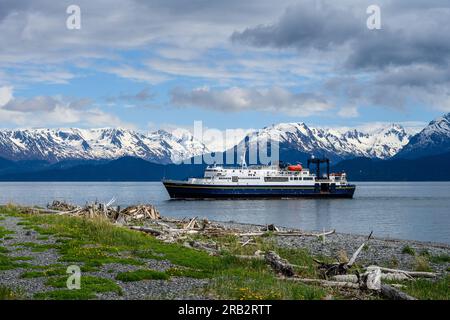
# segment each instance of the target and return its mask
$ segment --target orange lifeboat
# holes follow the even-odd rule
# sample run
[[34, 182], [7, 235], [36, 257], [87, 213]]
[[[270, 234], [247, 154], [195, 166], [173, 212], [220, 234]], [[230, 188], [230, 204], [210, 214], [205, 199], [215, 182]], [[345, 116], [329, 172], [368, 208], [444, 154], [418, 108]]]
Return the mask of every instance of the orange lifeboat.
[[289, 168], [286, 168], [290, 171], [302, 171], [302, 166], [299, 164], [295, 165], [291, 165], [287, 167]]

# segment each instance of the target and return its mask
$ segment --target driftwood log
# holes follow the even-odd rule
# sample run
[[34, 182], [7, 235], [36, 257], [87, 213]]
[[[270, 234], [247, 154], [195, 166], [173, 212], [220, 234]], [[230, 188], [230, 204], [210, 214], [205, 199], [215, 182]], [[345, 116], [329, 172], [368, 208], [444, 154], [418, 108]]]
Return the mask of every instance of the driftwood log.
[[[410, 280], [411, 278], [406, 275], [402, 273], [396, 273], [382, 274], [382, 268], [374, 266], [372, 266], [360, 277], [356, 275], [337, 275], [332, 278], [337, 282], [347, 283], [352, 283], [358, 286], [363, 290], [368, 289], [379, 293], [383, 296], [388, 299], [395, 300], [416, 300], [415, 298], [403, 292], [393, 285], [382, 284], [381, 281], [383, 279], [394, 280]], [[388, 269], [391, 270], [396, 270], [394, 269]]]
[[417, 299], [407, 294], [392, 286], [384, 284], [381, 284], [381, 289], [380, 291], [382, 295], [388, 299], [395, 300], [417, 300]]
[[[280, 277], [279, 280], [285, 280], [305, 283], [310, 284], [317, 284], [321, 286], [328, 287], [341, 288], [358, 289], [370, 289], [367, 284], [363, 286], [359, 283], [350, 282], [334, 281], [325, 280], [317, 279], [310, 279], [294, 277]], [[371, 290], [378, 292], [383, 296], [388, 299], [395, 300], [415, 300], [417, 299], [407, 294], [392, 286], [384, 284], [380, 284], [380, 288], [376, 290], [372, 289]]]
[[[432, 272], [424, 272], [412, 271], [408, 271], [396, 269], [387, 268], [383, 267], [379, 267], [382, 271], [385, 271], [389, 273], [395, 273], [404, 274], [410, 277], [417, 277], [432, 278], [436, 278], [437, 276], [437, 274]], [[367, 269], [374, 267], [378, 267], [377, 266], [369, 266]]]
[[361, 288], [365, 288], [371, 290], [380, 291], [381, 289], [381, 272], [380, 268], [372, 268], [362, 275], [359, 280]]
[[148, 227], [138, 226], [129, 226], [129, 229], [143, 232], [149, 234], [153, 235], [154, 236], [158, 236], [162, 235], [162, 232], [158, 230], [153, 229]]
[[184, 242], [184, 246], [190, 248], [199, 250], [203, 250], [207, 252], [211, 255], [218, 255], [219, 253], [219, 249], [216, 243], [206, 243], [198, 241], [192, 240], [190, 241], [186, 241]]
[[[412, 278], [402, 273], [382, 273], [380, 277], [381, 280], [396, 281], [400, 281], [411, 280]], [[344, 275], [336, 275], [331, 277], [330, 279], [336, 281], [349, 282], [358, 283], [359, 279], [358, 275], [354, 274], [348, 274]]]
[[241, 244], [242, 248], [243, 247], [247, 245], [253, 241], [253, 239], [251, 238]]
[[318, 279], [312, 279], [293, 277], [281, 277], [278, 279], [283, 280], [287, 280], [296, 282], [300, 282], [310, 284], [316, 284], [327, 287], [345, 288], [360, 289], [360, 285], [356, 283], [349, 282], [333, 281]]
[[282, 258], [277, 254], [273, 251], [267, 251], [265, 255], [265, 259], [266, 261], [276, 272], [288, 277], [291, 277], [295, 275], [295, 272], [293, 266], [286, 260]]
[[250, 260], [263, 260], [265, 259], [263, 255], [235, 255], [236, 258]]
[[316, 259], [312, 259], [319, 265], [318, 269], [323, 272], [323, 276], [326, 278], [338, 275], [343, 275], [347, 274], [348, 270], [352, 267], [361, 251], [371, 238], [373, 233], [372, 231], [365, 242], [363, 242], [353, 254], [349, 261], [345, 263], [338, 263], [340, 262], [332, 263], [325, 263]]
[[352, 267], [356, 260], [359, 254], [362, 250], [368, 243], [369, 241], [372, 237], [373, 232], [372, 230], [368, 237], [366, 241], [361, 244], [360, 246], [354, 253], [348, 262], [346, 266], [346, 269], [348, 269]]
[[46, 209], [39, 209], [39, 211], [46, 213], [54, 213], [60, 215], [70, 215], [91, 218], [102, 217], [108, 219], [113, 222], [124, 225], [129, 224], [135, 221], [150, 220], [156, 220], [161, 218], [159, 211], [152, 205], [143, 205], [131, 206], [121, 210], [119, 205], [116, 209], [110, 206], [117, 200], [113, 197], [108, 203], [101, 203], [96, 201], [92, 203], [88, 203], [83, 207], [74, 205], [61, 201], [53, 201], [53, 203], [48, 205]]

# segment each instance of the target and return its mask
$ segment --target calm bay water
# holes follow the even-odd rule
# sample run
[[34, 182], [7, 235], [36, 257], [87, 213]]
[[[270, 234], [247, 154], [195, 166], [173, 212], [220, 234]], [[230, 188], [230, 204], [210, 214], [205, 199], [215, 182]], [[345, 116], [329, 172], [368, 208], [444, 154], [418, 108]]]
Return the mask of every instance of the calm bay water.
[[115, 204], [123, 206], [141, 203], [153, 203], [163, 215], [178, 217], [205, 217], [212, 220], [231, 221], [262, 224], [273, 223], [277, 225], [312, 230], [335, 229], [339, 232], [367, 234], [372, 230], [376, 236], [439, 242], [450, 244], [450, 182], [390, 182], [358, 183], [354, 199], [303, 199], [281, 200], [222, 200], [192, 201], [170, 200], [162, 184], [158, 182], [95, 182], [91, 183], [77, 182], [53, 182], [0, 182], [0, 205], [11, 202], [24, 205], [39, 205], [44, 206], [55, 199], [68, 201], [82, 205], [87, 201], [99, 200], [106, 203], [114, 196], [117, 200]]

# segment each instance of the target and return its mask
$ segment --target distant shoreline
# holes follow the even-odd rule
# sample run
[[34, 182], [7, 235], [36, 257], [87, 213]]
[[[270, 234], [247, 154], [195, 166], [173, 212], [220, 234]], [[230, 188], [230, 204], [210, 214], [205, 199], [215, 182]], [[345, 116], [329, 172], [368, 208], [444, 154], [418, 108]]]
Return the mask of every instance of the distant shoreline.
[[[202, 177], [207, 164], [164, 164], [151, 162], [140, 158], [128, 157], [123, 157], [112, 160], [88, 160], [70, 161], [51, 164], [40, 161], [31, 161], [23, 163], [16, 163], [8, 160], [2, 165], [0, 164], [0, 181], [12, 181], [16, 182], [27, 181], [37, 181], [41, 182], [48, 181], [57, 182], [70, 181], [97, 182], [116, 181], [120, 182], [159, 181], [165, 178], [176, 180], [185, 180], [190, 177]], [[346, 172], [350, 182], [357, 181], [374, 182], [403, 181], [408, 182], [431, 181], [450, 181], [450, 171], [447, 165], [450, 161], [450, 151], [436, 155], [430, 155], [412, 159], [404, 159], [395, 157], [391, 159], [383, 160], [368, 158], [355, 158], [334, 163], [330, 166], [332, 172]], [[285, 161], [301, 161], [305, 158], [305, 154], [296, 156], [292, 155]], [[285, 160], [284, 156], [279, 158]]]

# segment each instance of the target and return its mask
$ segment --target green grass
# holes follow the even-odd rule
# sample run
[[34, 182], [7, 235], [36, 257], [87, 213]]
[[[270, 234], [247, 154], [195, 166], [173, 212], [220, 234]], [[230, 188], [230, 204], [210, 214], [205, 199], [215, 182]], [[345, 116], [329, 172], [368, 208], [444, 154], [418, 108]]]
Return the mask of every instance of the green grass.
[[[280, 248], [276, 250], [281, 257], [287, 259], [290, 263], [295, 265], [302, 266], [302, 268], [294, 268], [295, 270], [300, 276], [308, 278], [314, 278], [320, 276], [317, 270], [317, 266], [308, 250], [304, 249], [296, 249]], [[331, 263], [332, 259], [322, 256], [316, 257], [321, 261]]]
[[0, 285], [0, 300], [17, 300], [22, 298], [22, 293], [20, 292], [15, 291], [10, 288], [3, 285]]
[[61, 255], [60, 260], [64, 262], [75, 262], [82, 263], [86, 266], [96, 268], [108, 263], [117, 263], [133, 265], [142, 265], [143, 262], [130, 256], [120, 256], [121, 250], [116, 247], [105, 246], [89, 247], [83, 242], [75, 240], [70, 240], [62, 245], [59, 251]]
[[441, 264], [450, 263], [450, 255], [446, 254], [442, 254], [440, 255], [432, 256], [430, 257], [430, 261], [437, 264]]
[[125, 272], [121, 272], [116, 275], [116, 280], [124, 281], [125, 282], [129, 282], [145, 280], [168, 280], [170, 275], [166, 274], [168, 273], [151, 270], [146, 270], [142, 269], [140, 270]]
[[414, 249], [408, 245], [405, 245], [402, 249], [401, 253], [406, 254], [413, 256], [416, 254]]
[[213, 295], [221, 298], [226, 297], [230, 299], [243, 300], [276, 300], [280, 299], [299, 300], [321, 299], [326, 295], [326, 291], [322, 288], [281, 280], [274, 278], [272, 274], [266, 272], [260, 273], [256, 273], [242, 270], [241, 274], [231, 275], [226, 275], [213, 279], [209, 289]]
[[186, 268], [174, 267], [167, 270], [166, 273], [171, 276], [180, 277], [186, 277], [190, 278], [201, 279], [211, 278], [215, 275], [212, 271], [206, 270], [197, 270], [189, 268]]
[[416, 271], [427, 272], [432, 271], [427, 257], [423, 256], [417, 256], [415, 260], [415, 269]]
[[[86, 220], [88, 219], [59, 216], [37, 215], [26, 217], [36, 231], [66, 237], [60, 249], [62, 256], [62, 261], [73, 262], [83, 262], [96, 266], [108, 263], [118, 263], [139, 265], [141, 262], [137, 258], [152, 250], [151, 258], [168, 260], [175, 264], [192, 268], [211, 269], [220, 266], [220, 258], [209, 256], [207, 253], [190, 249], [178, 244], [167, 244], [143, 234], [121, 227], [114, 226], [107, 221], [100, 219]], [[132, 252], [133, 257], [117, 256], [123, 252]], [[97, 247], [85, 247], [90, 244]]]
[[30, 264], [23, 262], [19, 262], [17, 261], [31, 260], [31, 258], [29, 257], [10, 257], [2, 253], [0, 253], [0, 271], [3, 270], [7, 270], [19, 268], [25, 268], [30, 266]]
[[61, 247], [57, 244], [42, 244], [31, 242], [25, 242], [23, 243], [17, 243], [13, 245], [17, 246], [21, 246], [23, 247], [30, 248], [32, 252], [42, 252], [46, 251], [50, 249], [57, 249]]
[[10, 234], [14, 234], [14, 232], [6, 229], [7, 228], [5, 228], [1, 226], [0, 227], [0, 239], [4, 239], [6, 236]]
[[429, 250], [427, 249], [422, 249], [419, 251], [419, 255], [427, 257], [431, 257], [431, 254]]
[[52, 291], [36, 293], [34, 296], [34, 299], [41, 300], [88, 300], [93, 299], [96, 297], [94, 292], [87, 290], [54, 290]]
[[98, 277], [88, 276], [81, 276], [81, 285], [79, 290], [75, 289], [71, 290], [65, 289], [67, 286], [66, 282], [68, 278], [64, 277], [51, 278], [45, 284], [58, 289], [53, 291], [38, 293], [33, 296], [37, 299], [66, 300], [81, 300], [94, 299], [97, 293], [114, 292], [120, 295], [122, 294], [121, 288], [113, 280]]
[[21, 276], [21, 278], [31, 278], [46, 277], [58, 275], [63, 275], [65, 274], [65, 270], [54, 269], [52, 270], [38, 271], [34, 271], [24, 272]]
[[403, 291], [418, 299], [427, 300], [450, 300], [450, 275], [448, 275], [444, 278], [436, 281], [421, 279], [417, 279], [414, 281], [409, 281], [405, 283], [405, 288], [400, 289]]

